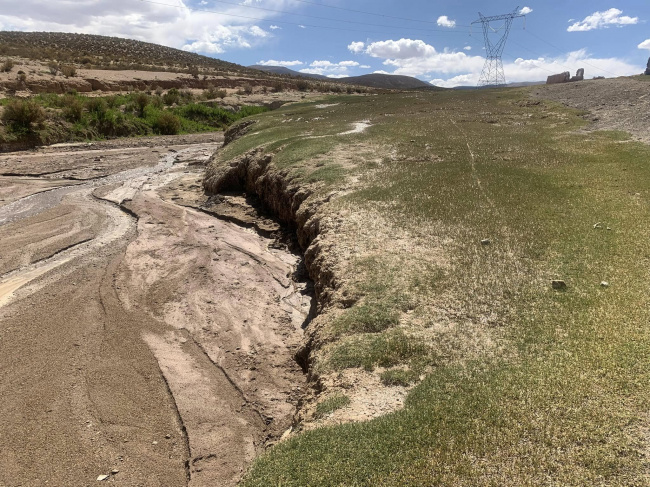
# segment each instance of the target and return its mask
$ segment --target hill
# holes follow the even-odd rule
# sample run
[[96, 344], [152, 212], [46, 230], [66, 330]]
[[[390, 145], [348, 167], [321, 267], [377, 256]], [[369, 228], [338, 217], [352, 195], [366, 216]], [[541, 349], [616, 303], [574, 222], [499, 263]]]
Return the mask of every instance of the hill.
[[0, 55], [11, 55], [38, 60], [56, 60], [62, 62], [70, 62], [102, 69], [122, 69], [127, 68], [150, 69], [154, 67], [158, 69], [183, 68], [194, 66], [230, 74], [247, 75], [259, 75], [259, 72], [248, 69], [240, 65], [166, 46], [129, 39], [96, 35], [48, 32], [26, 32], [0, 31]]
[[413, 77], [397, 75], [390, 75], [375, 73], [358, 76], [338, 79], [343, 83], [360, 85], [375, 88], [406, 90], [406, 89], [425, 88], [432, 88], [432, 85]]
[[427, 88], [432, 88], [432, 85], [413, 77], [375, 73], [352, 77], [336, 78], [329, 78], [322, 75], [303, 73], [280, 66], [269, 66], [253, 65], [247, 67], [253, 69], [281, 75], [299, 76], [306, 77], [333, 82], [339, 82], [349, 84], [381, 89], [404, 89]]
[[272, 66], [252, 65], [247, 68], [274, 74], [288, 76], [304, 77], [311, 78], [321, 80], [334, 81], [334, 80], [323, 75], [304, 73], [297, 71], [281, 66]]

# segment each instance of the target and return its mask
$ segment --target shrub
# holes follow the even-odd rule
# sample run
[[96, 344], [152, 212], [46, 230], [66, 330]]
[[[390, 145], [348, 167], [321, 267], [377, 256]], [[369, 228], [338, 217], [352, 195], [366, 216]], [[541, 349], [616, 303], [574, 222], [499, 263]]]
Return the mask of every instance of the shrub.
[[191, 90], [187, 89], [182, 89], [179, 93], [183, 103], [190, 103], [194, 100], [194, 96]]
[[302, 91], [306, 91], [309, 89], [310, 85], [308, 81], [304, 80], [299, 80], [296, 82], [296, 86], [297, 90]]
[[162, 87], [158, 86], [155, 89], [155, 95], [159, 97], [161, 97], [163, 95], [164, 91]]
[[57, 63], [53, 61], [48, 63], [48, 67], [50, 74], [55, 75], [56, 75], [59, 70], [59, 67]]
[[222, 99], [224, 99], [227, 95], [227, 94], [226, 90], [217, 90], [216, 93], [216, 97]]
[[63, 115], [66, 120], [73, 123], [78, 122], [82, 119], [83, 115], [84, 104], [82, 102], [79, 98], [73, 95], [66, 95], [63, 99]]
[[249, 95], [253, 94], [253, 86], [249, 84], [245, 84], [243, 87], [243, 90], [245, 94]]
[[274, 83], [272, 88], [273, 92], [277, 93], [282, 92], [284, 88], [282, 83], [278, 81]]
[[70, 65], [64, 65], [60, 67], [60, 70], [65, 77], [72, 77], [76, 76], [76, 69], [74, 66]]
[[13, 69], [14, 65], [15, 65], [13, 60], [8, 58], [7, 58], [2, 65], [1, 70], [3, 72], [9, 72]]
[[102, 98], [89, 98], [86, 102], [86, 108], [90, 113], [94, 113], [102, 115], [107, 111], [108, 105], [106, 101]]
[[6, 105], [2, 114], [2, 119], [9, 127], [15, 131], [25, 130], [30, 131], [37, 125], [41, 123], [45, 120], [45, 111], [39, 104], [32, 100], [13, 100]]
[[23, 72], [19, 72], [18, 75], [18, 80], [22, 82], [25, 82], [27, 78], [27, 77], [26, 73]]
[[172, 88], [165, 94], [162, 97], [165, 104], [165, 105], [170, 106], [174, 104], [178, 104], [180, 100], [180, 93], [178, 89], [174, 88]]
[[195, 79], [199, 79], [199, 68], [195, 66], [189, 66], [188, 69], [188, 73]]
[[181, 122], [179, 118], [171, 113], [166, 111], [162, 111], [156, 119], [153, 125], [154, 130], [159, 133], [163, 135], [173, 135], [177, 134], [180, 130], [181, 126]]
[[150, 103], [150, 97], [145, 93], [139, 92], [134, 95], [133, 100], [138, 111], [138, 114], [141, 118], [144, 114], [145, 107]]

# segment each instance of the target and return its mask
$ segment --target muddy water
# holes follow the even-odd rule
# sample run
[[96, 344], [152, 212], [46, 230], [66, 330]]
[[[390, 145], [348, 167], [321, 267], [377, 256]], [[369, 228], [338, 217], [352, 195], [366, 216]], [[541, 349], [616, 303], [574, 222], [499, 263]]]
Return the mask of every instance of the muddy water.
[[[0, 380], [4, 398], [0, 407], [0, 485], [28, 484], [85, 485], [104, 473], [125, 485], [235, 485], [252, 459], [262, 451], [266, 440], [280, 436], [290, 425], [304, 377], [292, 357], [302, 336], [301, 326], [310, 308], [310, 297], [290, 277], [298, 262], [296, 256], [270, 248], [271, 241], [247, 230], [162, 199], [156, 191], [190, 169], [174, 163], [176, 154], [168, 154], [154, 167], [134, 169], [81, 184], [38, 193], [0, 208], [0, 225], [11, 223], [18, 233], [23, 223], [46, 211], [55, 211], [60, 204], [89, 206], [105, 215], [104, 225], [92, 237], [0, 277]], [[182, 155], [207, 151], [204, 145], [181, 150]], [[103, 187], [101, 201], [92, 192]], [[128, 214], [118, 207], [121, 203], [128, 205]]]

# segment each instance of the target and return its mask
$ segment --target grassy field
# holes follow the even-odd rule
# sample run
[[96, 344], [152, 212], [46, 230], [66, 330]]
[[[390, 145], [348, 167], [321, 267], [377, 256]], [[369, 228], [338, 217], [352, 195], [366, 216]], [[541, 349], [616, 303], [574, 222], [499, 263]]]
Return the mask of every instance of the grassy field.
[[[580, 132], [585, 123], [577, 111], [529, 99], [526, 91], [512, 89], [331, 98], [324, 109], [305, 103], [262, 115], [251, 133], [228, 146], [221, 155], [221, 163], [259, 145], [276, 152], [272, 165], [293, 181], [311, 187], [317, 195], [336, 194], [322, 210], [321, 238], [327, 242], [338, 284], [333, 299], [315, 323], [319, 348], [313, 352], [315, 374], [331, 378], [345, 370], [378, 375], [389, 389], [415, 383], [402, 410], [365, 422], [336, 425], [300, 433], [272, 448], [255, 462], [242, 484], [248, 486], [392, 486], [401, 485], [496, 486], [641, 486], [650, 483], [648, 458], [650, 354], [649, 308], [650, 284], [649, 217], [650, 149], [617, 132]], [[338, 392], [321, 400], [317, 414], [333, 414], [349, 406], [349, 400]], [[362, 119], [372, 124], [365, 132], [340, 135]], [[566, 290], [553, 290], [552, 279], [565, 280]]]
[[88, 97], [72, 92], [64, 95], [42, 94], [26, 99], [12, 97], [0, 99], [1, 118], [5, 127], [0, 126], [0, 143], [19, 143], [48, 144], [59, 142], [79, 141], [131, 136], [170, 135], [221, 130], [241, 118], [266, 111], [265, 107], [245, 106], [235, 113], [216, 107], [211, 107], [196, 102], [218, 96], [219, 92], [212, 89], [197, 97], [191, 91], [172, 89], [165, 92], [160, 90], [156, 93], [135, 92], [126, 94], [97, 97]]

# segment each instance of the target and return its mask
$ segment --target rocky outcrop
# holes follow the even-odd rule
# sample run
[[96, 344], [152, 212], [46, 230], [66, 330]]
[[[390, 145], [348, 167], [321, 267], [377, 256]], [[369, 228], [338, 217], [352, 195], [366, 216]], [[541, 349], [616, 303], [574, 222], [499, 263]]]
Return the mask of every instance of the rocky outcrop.
[[568, 82], [570, 78], [570, 72], [567, 72], [569, 71], [558, 74], [552, 75], [547, 77], [547, 81], [546, 84], [555, 84]]

